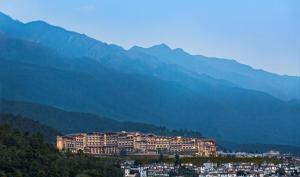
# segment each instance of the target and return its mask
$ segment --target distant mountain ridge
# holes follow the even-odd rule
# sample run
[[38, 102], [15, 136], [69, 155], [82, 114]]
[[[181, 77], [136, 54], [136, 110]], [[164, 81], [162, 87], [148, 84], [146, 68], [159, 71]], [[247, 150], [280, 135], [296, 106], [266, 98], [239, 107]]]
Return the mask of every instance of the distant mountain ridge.
[[50, 48], [54, 51], [66, 57], [75, 58], [86, 57], [97, 60], [106, 66], [112, 68], [126, 72], [136, 73], [150, 75], [169, 80], [173, 78], [161, 76], [154, 71], [167, 65], [171, 65], [178, 68], [182, 72], [188, 75], [203, 74], [207, 75], [216, 79], [221, 79], [230, 82], [238, 87], [266, 92], [278, 98], [285, 100], [300, 99], [300, 92], [299, 77], [289, 76], [281, 76], [260, 70], [256, 70], [246, 65], [241, 64], [233, 60], [208, 57], [197, 55], [191, 55], [179, 48], [172, 50], [165, 44], [158, 45], [148, 48], [144, 48], [136, 46], [127, 51], [121, 47], [116, 45], [109, 45], [79, 33], [68, 31], [62, 28], [50, 25], [42, 21], [35, 21], [24, 24], [18, 21], [15, 21], [8, 16], [0, 13], [0, 31], [11, 37], [14, 37], [38, 43]]
[[208, 57], [197, 55], [191, 55], [179, 48], [173, 50], [166, 45], [162, 44], [148, 48], [144, 48], [136, 46], [131, 48], [129, 51], [144, 53], [158, 58], [162, 61], [168, 64], [174, 64], [182, 67], [188, 70], [188, 71], [195, 72], [199, 74], [206, 74], [212, 77], [225, 80], [230, 82], [242, 88], [257, 90], [265, 92], [282, 99], [287, 100], [299, 98], [300, 87], [299, 83], [300, 78], [293, 76], [282, 76], [275, 74], [270, 73], [262, 70], [256, 70], [249, 66], [239, 63], [234, 60], [230, 60], [217, 58]]
[[[166, 53], [183, 58], [177, 62], [184, 61], [186, 55], [188, 61], [196, 61], [195, 67], [199, 65], [197, 56], [191, 56], [180, 49], [171, 50], [167, 45], [157, 46], [162, 52], [155, 52], [156, 56], [145, 51], [137, 51], [137, 48], [127, 51], [117, 46], [113, 46], [97, 41], [86, 36], [49, 25], [43, 22], [24, 24], [0, 15], [0, 77], [1, 91], [0, 96], [5, 99], [38, 103], [57, 107], [68, 111], [79, 112], [89, 112], [124, 121], [134, 121], [166, 126], [170, 128], [186, 128], [200, 131], [206, 136], [214, 137], [218, 139], [240, 143], [259, 143], [300, 145], [299, 118], [300, 112], [299, 105], [280, 100], [265, 92], [242, 88], [236, 83], [223, 79], [217, 79], [205, 73], [189, 68], [189, 62], [186, 67], [181, 63], [171, 63], [172, 57], [160, 57]], [[233, 61], [223, 60], [231, 65]], [[204, 58], [201, 62], [208, 60]]]

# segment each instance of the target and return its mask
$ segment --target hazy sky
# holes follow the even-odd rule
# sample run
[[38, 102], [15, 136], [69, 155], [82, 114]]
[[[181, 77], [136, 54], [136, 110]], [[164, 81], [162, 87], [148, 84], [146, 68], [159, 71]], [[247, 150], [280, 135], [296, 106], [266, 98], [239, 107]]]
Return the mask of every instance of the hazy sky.
[[136, 45], [147, 47], [164, 42], [174, 48], [182, 48], [191, 53], [233, 59], [252, 66], [258, 68], [281, 74], [300, 75], [300, 0], [194, 0], [0, 0], [0, 10], [6, 14], [25, 22], [36, 20], [43, 20], [56, 25], [85, 34], [105, 42], [118, 44], [126, 48]]

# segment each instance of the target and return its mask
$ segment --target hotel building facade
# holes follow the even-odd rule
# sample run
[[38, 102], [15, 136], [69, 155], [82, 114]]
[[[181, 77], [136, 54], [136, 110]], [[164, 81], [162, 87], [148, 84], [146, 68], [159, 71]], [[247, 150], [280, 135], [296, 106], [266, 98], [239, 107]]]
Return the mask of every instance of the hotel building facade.
[[57, 149], [60, 151], [69, 151], [74, 153], [81, 152], [90, 154], [95, 155], [119, 155], [125, 154], [148, 155], [153, 155], [161, 153], [166, 154], [180, 154], [184, 155], [207, 156], [216, 156], [216, 141], [209, 139], [187, 138], [177, 137], [157, 136], [153, 134], [145, 134], [137, 132], [122, 132], [105, 132], [83, 133], [71, 134], [57, 137]]

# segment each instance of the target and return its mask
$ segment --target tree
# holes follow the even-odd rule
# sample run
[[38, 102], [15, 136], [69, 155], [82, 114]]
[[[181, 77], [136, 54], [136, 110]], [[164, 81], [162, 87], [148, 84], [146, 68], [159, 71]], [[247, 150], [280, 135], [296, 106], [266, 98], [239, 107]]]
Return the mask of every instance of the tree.
[[174, 165], [177, 166], [181, 166], [181, 161], [180, 157], [176, 152]]
[[285, 168], [281, 168], [277, 169], [275, 173], [280, 176], [284, 176], [286, 173], [284, 169]]
[[296, 170], [294, 170], [293, 173], [294, 176], [299, 176], [299, 172]]
[[164, 161], [164, 157], [162, 152], [161, 151], [159, 157], [158, 162], [161, 163]]
[[79, 150], [78, 150], [77, 154], [79, 155], [83, 155], [84, 153], [82, 149], [81, 149]]
[[236, 173], [237, 176], [246, 176], [246, 175], [245, 171], [241, 170], [238, 170]]
[[54, 149], [54, 145], [46, 144], [41, 135], [27, 134], [13, 129], [9, 126], [0, 123], [0, 176], [3, 177], [30, 177], [28, 176], [41, 177], [49, 176], [56, 177], [82, 176], [101, 177], [108, 176], [115, 177], [119, 177], [123, 176], [122, 171], [118, 165], [117, 160], [111, 159], [112, 160], [107, 160], [90, 156], [85, 154], [72, 154], [71, 152], [61, 153]]
[[195, 171], [185, 167], [186, 166], [181, 166], [178, 170], [178, 175], [177, 176], [192, 177], [197, 177], [198, 176]]
[[134, 166], [141, 166], [143, 164], [141, 160], [140, 159], [136, 159], [134, 162]]

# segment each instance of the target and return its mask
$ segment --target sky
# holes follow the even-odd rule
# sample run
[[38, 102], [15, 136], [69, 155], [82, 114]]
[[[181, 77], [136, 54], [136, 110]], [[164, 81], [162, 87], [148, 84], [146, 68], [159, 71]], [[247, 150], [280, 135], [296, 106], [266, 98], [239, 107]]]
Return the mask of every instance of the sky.
[[67, 29], [88, 35], [101, 41], [120, 45], [127, 49], [135, 45], [146, 47], [162, 43], [166, 44], [173, 48], [182, 48], [192, 54], [198, 54], [215, 57], [234, 59], [241, 63], [247, 64], [258, 69], [263, 69], [274, 73], [300, 76], [300, 0], [228, 0], [224, 1], [218, 0], [99, 0], [0, 0], [0, 11], [14, 18], [24, 22], [36, 20], [42, 20], [54, 25], [63, 27]]

